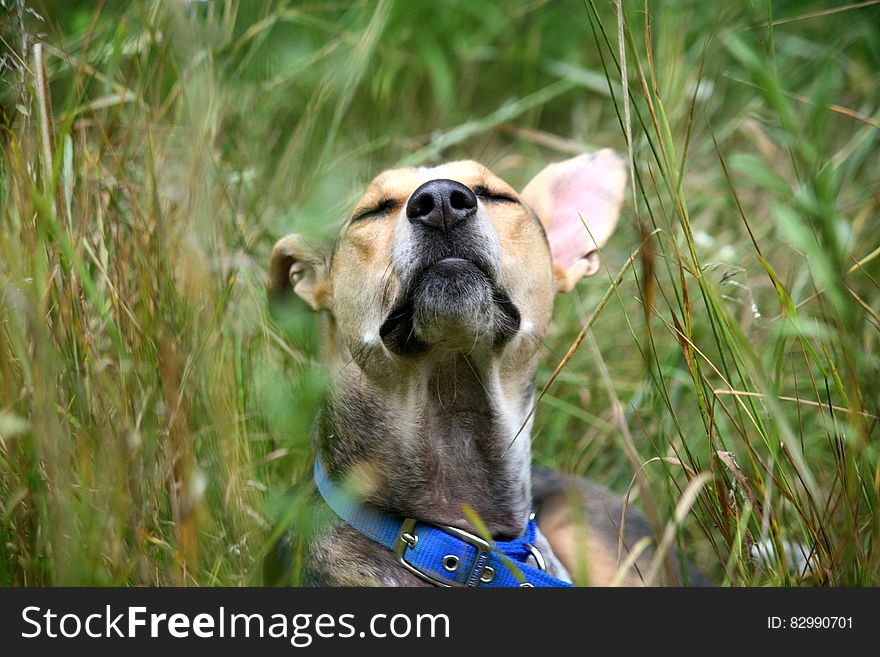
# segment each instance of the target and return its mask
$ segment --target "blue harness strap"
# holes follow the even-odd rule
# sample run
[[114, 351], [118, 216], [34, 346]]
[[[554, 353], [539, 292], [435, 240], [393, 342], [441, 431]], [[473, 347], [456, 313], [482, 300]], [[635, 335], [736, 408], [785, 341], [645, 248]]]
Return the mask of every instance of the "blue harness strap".
[[[414, 574], [436, 585], [445, 586], [492, 587], [571, 587], [570, 583], [551, 576], [543, 571], [543, 557], [534, 545], [537, 528], [534, 517], [529, 517], [522, 537], [508, 541], [486, 541], [479, 537], [454, 527], [423, 522], [413, 518], [401, 518], [361, 503], [343, 490], [332, 481], [318, 457], [315, 462], [314, 476], [319, 492], [329, 507], [343, 520], [366, 537], [396, 554], [401, 565]], [[525, 562], [531, 555], [541, 567], [536, 568]]]

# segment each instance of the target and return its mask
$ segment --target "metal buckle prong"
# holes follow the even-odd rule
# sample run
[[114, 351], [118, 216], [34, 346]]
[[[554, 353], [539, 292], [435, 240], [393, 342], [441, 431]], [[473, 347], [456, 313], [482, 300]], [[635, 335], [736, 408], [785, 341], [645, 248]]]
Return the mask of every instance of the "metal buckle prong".
[[546, 571], [546, 562], [543, 555], [539, 549], [534, 545], [530, 543], [525, 543], [524, 545], [534, 559], [539, 570]]

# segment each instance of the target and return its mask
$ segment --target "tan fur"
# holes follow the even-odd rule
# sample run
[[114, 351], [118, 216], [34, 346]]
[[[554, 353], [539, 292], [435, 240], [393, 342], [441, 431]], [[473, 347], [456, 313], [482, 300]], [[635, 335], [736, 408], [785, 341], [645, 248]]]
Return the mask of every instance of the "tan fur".
[[[316, 438], [331, 475], [350, 476], [370, 465], [366, 501], [429, 521], [472, 529], [461, 507], [472, 506], [494, 535], [516, 535], [533, 499], [540, 503], [539, 526], [552, 548], [548, 560], [579, 578], [583, 573], [593, 585], [637, 585], [646, 552], [627, 573], [617, 573], [636, 542], [651, 530], [633, 509], [636, 528], [618, 540], [622, 500], [589, 482], [557, 473], [530, 475], [530, 416], [539, 348], [549, 326], [555, 292], [568, 291], [582, 277], [598, 270], [597, 251], [614, 231], [626, 177], [620, 159], [608, 150], [546, 167], [520, 194], [476, 161], [458, 161], [431, 168], [409, 168], [386, 171], [373, 179], [343, 226], [331, 260], [298, 235], [283, 237], [273, 249], [269, 270], [270, 297], [279, 298], [292, 291], [316, 310], [326, 310], [325, 358], [334, 377], [326, 419], [332, 426]], [[436, 340], [414, 356], [390, 351], [378, 332], [405, 297], [408, 249], [432, 250], [433, 240], [447, 240], [446, 231], [424, 231], [404, 211], [415, 191], [431, 181], [462, 183], [480, 199], [472, 219], [471, 243], [491, 254], [496, 295], [508, 294], [503, 303], [517, 308], [517, 326], [499, 346], [480, 334], [457, 336], [461, 317], [438, 312]], [[334, 526], [312, 545], [334, 569], [314, 569], [313, 581], [348, 585], [420, 582], [402, 571], [388, 554], [347, 527]], [[575, 229], [571, 212], [561, 213], [557, 202], [587, 189], [587, 203], [577, 203], [575, 219], [589, 225], [589, 238], [566, 239]], [[546, 235], [565, 228], [561, 250]], [[451, 306], [467, 298], [456, 291]], [[511, 201], [492, 201], [492, 195], [508, 197]], [[422, 230], [417, 241], [407, 231]], [[510, 440], [522, 429], [509, 454]]]
[[[333, 311], [339, 325], [359, 336], [365, 332], [364, 325], [379, 315], [385, 313], [399, 288], [399, 282], [390, 271], [392, 243], [398, 215], [412, 192], [422, 183], [434, 177], [443, 177], [458, 181], [472, 188], [483, 186], [519, 199], [517, 194], [509, 185], [483, 166], [473, 161], [456, 161], [431, 170], [410, 168], [385, 171], [372, 181], [342, 229], [330, 273], [331, 285], [336, 294], [344, 295], [340, 303], [334, 304]], [[545, 274], [550, 257], [549, 249], [527, 208], [521, 205], [503, 204], [488, 207], [489, 216], [502, 244], [502, 281], [511, 291], [514, 300], [528, 301], [529, 319], [535, 329], [535, 339], [542, 339], [552, 312], [553, 288], [551, 278]], [[389, 217], [383, 220], [352, 222], [352, 218], [382, 200], [391, 200], [394, 205]], [[529, 359], [512, 349], [504, 369], [511, 374], [522, 371]], [[385, 298], [376, 298], [376, 291], [381, 289]]]
[[[542, 531], [553, 548], [555, 554], [574, 577], [593, 586], [608, 586], [614, 584], [625, 586], [640, 586], [642, 582], [636, 570], [631, 568], [619, 573], [628, 556], [626, 548], [619, 551], [619, 538], [599, 531], [592, 525], [590, 514], [585, 507], [582, 499], [569, 493], [557, 493], [542, 500], [538, 520]], [[646, 559], [642, 558], [637, 561], [644, 573], [648, 565]]]

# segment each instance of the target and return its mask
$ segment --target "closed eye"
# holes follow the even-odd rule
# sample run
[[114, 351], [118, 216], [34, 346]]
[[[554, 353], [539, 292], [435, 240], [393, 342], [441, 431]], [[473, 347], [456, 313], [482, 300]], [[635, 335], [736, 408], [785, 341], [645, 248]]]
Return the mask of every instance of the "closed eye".
[[485, 202], [494, 203], [512, 203], [519, 204], [518, 200], [512, 196], [503, 192], [492, 190], [483, 186], [477, 186], [474, 190], [475, 195]]
[[353, 222], [367, 219], [383, 217], [396, 207], [396, 203], [391, 199], [385, 199], [376, 204], [357, 213], [352, 219]]

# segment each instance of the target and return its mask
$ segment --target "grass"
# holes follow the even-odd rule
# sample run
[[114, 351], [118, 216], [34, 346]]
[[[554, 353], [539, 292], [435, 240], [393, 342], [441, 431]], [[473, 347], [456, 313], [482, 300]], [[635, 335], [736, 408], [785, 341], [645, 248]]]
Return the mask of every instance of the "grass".
[[[559, 300], [538, 381], [546, 384], [589, 320], [585, 337], [542, 398], [533, 435], [537, 461], [594, 478], [636, 501], [652, 518], [662, 553], [673, 542], [719, 585], [880, 585], [880, 457], [878, 453], [880, 298], [880, 166], [880, 4], [867, 2], [832, 8], [821, 2], [635, 3], [575, 2], [305, 2], [75, 3], [4, 0], [0, 237], [0, 585], [239, 585], [259, 582], [259, 563], [294, 484], [312, 467], [309, 428], [326, 382], [317, 358], [317, 319], [303, 311], [281, 326], [267, 317], [264, 270], [274, 239], [293, 229], [327, 239], [371, 175], [398, 163], [421, 164], [462, 157], [479, 159], [519, 186], [547, 162], [605, 145], [627, 154], [633, 178], [620, 228], [603, 253], [604, 271]], [[810, 572], [795, 572], [787, 558], [755, 560], [755, 543], [782, 555], [789, 544], [805, 544], [812, 560]], [[617, 276], [636, 249], [635, 265]]]

